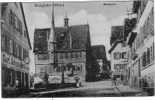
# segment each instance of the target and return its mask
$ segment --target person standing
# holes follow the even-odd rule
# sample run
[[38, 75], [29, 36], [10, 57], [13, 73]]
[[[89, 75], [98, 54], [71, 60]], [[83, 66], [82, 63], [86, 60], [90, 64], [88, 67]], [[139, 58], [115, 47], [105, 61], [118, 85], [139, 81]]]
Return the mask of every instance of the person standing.
[[19, 87], [19, 82], [17, 78], [15, 82], [16, 88], [17, 90]]
[[150, 78], [152, 77], [148, 77], [147, 83], [148, 82], [147, 92], [149, 96], [153, 96], [154, 94], [154, 85], [152, 84], [154, 84], [152, 79]]
[[116, 79], [113, 75], [112, 78], [112, 86], [116, 86]]

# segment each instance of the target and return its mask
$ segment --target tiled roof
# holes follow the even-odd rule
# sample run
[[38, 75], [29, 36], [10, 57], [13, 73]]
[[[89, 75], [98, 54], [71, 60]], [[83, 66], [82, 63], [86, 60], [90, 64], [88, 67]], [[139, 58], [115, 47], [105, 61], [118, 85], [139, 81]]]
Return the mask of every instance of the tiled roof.
[[[64, 33], [67, 37], [68, 38], [67, 33], [71, 33], [72, 44], [72, 48], [71, 49], [74, 50], [74, 51], [78, 49], [79, 50], [86, 50], [87, 46], [90, 40], [89, 26], [87, 24], [85, 25], [77, 25], [69, 26], [68, 29], [65, 27], [56, 27], [55, 30], [55, 36], [57, 45], [56, 50], [60, 50], [58, 51], [64, 50], [68, 50], [70, 49], [69, 47], [69, 42], [67, 42], [67, 48], [63, 48], [65, 41], [67, 41], [69, 40], [65, 38], [62, 42], [61, 38], [61, 34]], [[40, 29], [35, 29], [34, 38], [34, 52], [37, 51], [36, 48], [39, 49], [38, 51], [42, 52], [46, 52], [48, 47], [47, 42], [47, 40], [46, 39], [50, 37], [46, 37], [50, 35], [48, 34], [47, 36], [46, 32], [49, 33], [50, 33], [50, 28], [42, 28]], [[41, 33], [43, 37], [41, 38], [43, 39], [37, 39], [40, 37], [38, 37], [40, 33]]]
[[124, 26], [112, 26], [111, 31], [111, 36], [110, 43], [111, 45], [116, 42], [116, 41], [124, 39], [123, 38], [123, 36]]
[[103, 45], [95, 45], [91, 47], [92, 51], [92, 55], [96, 58], [94, 59], [107, 59], [106, 54], [105, 46]]
[[[90, 38], [89, 27], [88, 25], [72, 25], [74, 26], [69, 26], [68, 29], [65, 27], [56, 27], [55, 30], [56, 39], [57, 45], [60, 45], [56, 47], [58, 48], [56, 49], [70, 49], [69, 47], [69, 34], [71, 34], [72, 46], [71, 50], [72, 49], [86, 49], [86, 46]], [[64, 38], [66, 39], [61, 39], [62, 32], [63, 34], [64, 32]], [[68, 41], [66, 44], [66, 47], [62, 47], [65, 45], [64, 42], [67, 41]]]

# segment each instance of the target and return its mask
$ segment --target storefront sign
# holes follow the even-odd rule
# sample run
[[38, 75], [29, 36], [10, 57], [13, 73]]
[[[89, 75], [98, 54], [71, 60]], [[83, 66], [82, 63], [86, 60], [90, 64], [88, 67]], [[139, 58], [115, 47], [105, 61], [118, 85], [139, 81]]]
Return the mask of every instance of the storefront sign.
[[18, 60], [13, 57], [11, 57], [11, 64], [17, 66], [15, 67], [20, 67], [21, 65], [21, 61]]
[[3, 56], [3, 62], [10, 64], [11, 64], [11, 56], [4, 53]]
[[3, 53], [3, 62], [7, 63], [8, 64], [15, 65], [13, 66], [20, 67], [21, 65], [21, 61], [12, 56], [5, 53]]

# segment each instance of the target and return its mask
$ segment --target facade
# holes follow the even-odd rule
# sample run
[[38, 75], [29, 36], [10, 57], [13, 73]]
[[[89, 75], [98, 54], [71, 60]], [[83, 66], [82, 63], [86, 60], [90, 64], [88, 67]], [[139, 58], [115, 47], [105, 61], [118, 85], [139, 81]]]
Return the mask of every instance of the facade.
[[48, 42], [50, 33], [50, 29], [35, 29], [34, 36], [34, 48], [33, 53], [34, 51], [35, 66], [35, 74], [39, 76], [41, 78], [43, 78], [45, 73], [50, 75], [51, 73], [52, 68], [50, 62], [49, 55], [48, 46]]
[[[75, 75], [80, 77], [82, 81], [85, 81], [86, 73], [86, 67], [88, 62], [88, 58], [87, 58], [90, 46], [90, 39], [89, 26], [87, 25], [79, 25], [69, 26], [68, 21], [70, 19], [66, 18], [64, 20], [64, 26], [62, 27], [55, 27], [54, 30], [54, 39], [53, 39], [56, 43], [56, 44], [52, 46], [55, 46], [51, 48], [49, 44], [50, 39], [50, 28], [44, 29], [36, 29], [34, 37], [35, 40], [34, 44], [35, 62], [36, 73], [37, 73], [42, 76], [41, 73], [46, 73], [51, 76], [56, 76], [61, 77], [61, 81], [58, 82], [61, 82], [62, 80], [62, 74], [64, 74], [65, 81], [66, 83], [70, 80], [66, 78], [71, 77], [75, 77]], [[41, 37], [37, 34], [42, 34], [42, 37]], [[49, 57], [52, 56], [54, 57]], [[43, 49], [44, 47], [44, 51]]]
[[24, 12], [23, 8], [22, 3], [1, 3], [1, 16], [2, 20], [1, 27], [1, 54], [2, 78], [2, 86], [3, 94], [7, 87], [13, 88], [10, 90], [15, 90], [16, 85], [17, 86], [16, 82], [18, 79], [19, 85], [18, 83], [18, 88], [29, 88], [29, 62], [30, 64], [29, 52], [31, 48], [28, 31], [27, 28]]
[[123, 81], [121, 82], [126, 82], [127, 78], [127, 69], [128, 61], [129, 47], [122, 41], [117, 41], [111, 48], [109, 51], [111, 60], [111, 66], [112, 76], [115, 78], [119, 78]]
[[76, 76], [80, 78], [80, 80], [84, 82], [86, 79], [86, 71], [88, 64], [88, 54], [90, 47], [90, 40], [89, 25], [77, 25], [69, 26], [69, 20], [70, 19], [66, 18], [64, 20], [64, 27], [56, 27], [55, 30], [55, 34], [56, 46], [55, 50], [56, 54], [56, 66], [53, 67], [53, 74], [60, 75], [64, 74], [65, 80], [61, 79], [66, 83], [71, 81], [70, 80], [66, 78], [71, 77], [76, 77]]
[[[135, 28], [129, 37], [128, 41], [127, 41], [130, 46], [130, 59], [131, 63], [129, 65], [130, 72], [129, 73], [129, 80], [130, 86], [137, 88], [142, 88], [142, 85], [140, 81], [142, 79], [147, 79], [149, 86], [147, 87], [154, 87], [154, 83], [155, 77], [154, 75], [155, 69], [153, 68], [155, 60], [154, 47], [154, 15], [153, 8], [154, 10], [153, 4], [153, 0], [144, 0], [142, 1], [135, 1], [133, 5], [133, 12], [137, 14], [137, 24]], [[137, 34], [135, 37], [134, 34]], [[137, 5], [139, 6], [134, 6]], [[134, 40], [133, 38], [134, 36]]]
[[92, 55], [95, 59], [99, 65], [99, 74], [104, 76], [101, 77], [103, 78], [110, 78], [108, 76], [110, 71], [110, 67], [108, 63], [109, 63], [107, 59], [105, 47], [104, 45], [95, 45], [91, 47], [92, 51]]

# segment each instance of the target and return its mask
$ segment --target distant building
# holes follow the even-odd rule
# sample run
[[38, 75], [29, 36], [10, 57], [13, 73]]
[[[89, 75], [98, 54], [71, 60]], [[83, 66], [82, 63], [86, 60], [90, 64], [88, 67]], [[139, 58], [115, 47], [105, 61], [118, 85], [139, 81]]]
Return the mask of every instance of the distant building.
[[107, 63], [109, 63], [107, 59], [105, 47], [104, 45], [95, 45], [91, 47], [92, 51], [92, 55], [98, 63], [100, 67], [99, 70], [100, 68], [99, 72], [100, 74], [104, 74], [105, 73], [109, 74], [110, 68], [109, 64]]
[[[87, 74], [86, 71], [87, 67], [90, 66], [89, 57], [90, 44], [90, 40], [89, 25], [77, 25], [69, 26], [68, 20], [70, 19], [66, 18], [64, 20], [64, 26], [62, 27], [55, 27], [54, 30], [55, 33], [54, 38], [55, 42], [56, 40], [55, 48], [54, 52], [51, 53], [55, 53], [55, 55], [52, 59], [49, 57], [48, 42], [50, 32], [50, 28], [44, 29], [37, 29], [35, 30], [34, 41], [34, 46], [36, 73], [40, 74], [45, 72], [51, 75], [61, 76], [64, 71], [65, 76], [69, 76], [78, 75], [80, 76], [81, 80], [85, 81], [86, 75]], [[54, 57], [55, 61], [55, 62], [51, 63]]]
[[111, 69], [113, 77], [117, 78], [121, 78], [122, 82], [126, 81], [127, 77], [127, 69], [128, 61], [129, 57], [128, 59], [129, 48], [125, 43], [124, 45], [123, 41], [116, 41], [109, 51], [111, 60]]
[[[1, 43], [1, 58], [2, 76], [2, 90], [5, 90], [1, 92], [4, 94], [3, 97], [9, 91], [14, 90], [17, 85], [16, 83], [17, 79], [19, 83], [18, 86], [20, 88], [29, 88], [29, 68], [30, 70], [29, 62], [30, 64], [29, 52], [31, 48], [31, 47], [28, 30], [27, 27], [25, 17], [22, 3], [1, 3], [1, 21]], [[9, 85], [12, 89], [8, 91], [6, 89]], [[7, 91], [7, 92], [3, 92], [6, 91]]]
[[88, 73], [87, 74], [87, 69], [89, 65], [89, 58], [90, 42], [90, 38], [89, 25], [75, 25], [69, 26], [69, 20], [70, 19], [66, 18], [64, 20], [64, 27], [56, 27], [55, 30], [55, 34], [56, 46], [55, 50], [56, 54], [56, 62], [57, 66], [54, 67], [53, 72], [54, 70], [53, 74], [57, 74], [61, 75], [63, 71], [66, 76], [76, 76], [74, 75], [80, 76], [81, 80], [84, 81], [86, 80], [86, 76]]

